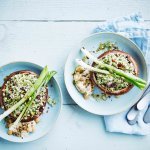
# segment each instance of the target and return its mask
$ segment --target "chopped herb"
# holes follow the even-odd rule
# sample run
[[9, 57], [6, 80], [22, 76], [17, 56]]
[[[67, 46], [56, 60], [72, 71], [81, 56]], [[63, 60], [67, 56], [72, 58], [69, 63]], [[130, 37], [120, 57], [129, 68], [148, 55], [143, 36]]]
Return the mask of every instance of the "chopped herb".
[[73, 85], [77, 84], [76, 83], [74, 79], [73, 81]]
[[56, 101], [53, 99], [52, 99], [49, 97], [48, 101], [47, 101], [49, 105], [53, 107], [54, 106], [56, 105]]
[[95, 51], [98, 52], [102, 50], [118, 50], [118, 48], [116, 44], [109, 41], [108, 41], [104, 43], [100, 43], [98, 49]]
[[119, 98], [120, 96], [121, 95], [116, 95], [115, 98]]
[[85, 56], [82, 58], [82, 61], [88, 63], [89, 58]]
[[92, 96], [95, 100], [99, 102], [99, 101], [104, 100], [102, 101], [106, 101], [109, 96], [110, 95], [108, 95], [104, 93], [98, 94], [94, 94], [93, 92]]

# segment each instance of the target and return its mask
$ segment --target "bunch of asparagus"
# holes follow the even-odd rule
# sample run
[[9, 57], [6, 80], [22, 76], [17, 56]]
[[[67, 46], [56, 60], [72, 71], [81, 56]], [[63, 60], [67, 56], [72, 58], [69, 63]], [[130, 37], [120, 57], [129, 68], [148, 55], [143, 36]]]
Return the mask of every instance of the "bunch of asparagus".
[[77, 63], [83, 67], [90, 70], [90, 71], [106, 74], [113, 74], [111, 75], [115, 74], [121, 77], [122, 77], [128, 82], [136, 86], [141, 89], [144, 89], [145, 88], [147, 84], [146, 81], [130, 73], [127, 73], [110, 65], [107, 64], [99, 60], [95, 57], [88, 51], [83, 47], [82, 49], [81, 47], [81, 51], [90, 59], [94, 62], [99, 65], [100, 69], [92, 67], [93, 66], [88, 65], [81, 60], [77, 59], [76, 60]]
[[34, 101], [36, 97], [39, 93], [42, 86], [46, 86], [46, 85], [49, 81], [56, 73], [55, 71], [51, 71], [51, 72], [48, 71], [48, 67], [46, 65], [42, 71], [39, 77], [31, 88], [20, 101], [4, 112], [4, 113], [0, 115], [0, 121], [6, 117], [20, 106], [26, 101], [28, 100], [27, 104], [26, 104], [21, 113], [16, 120], [11, 126], [9, 129], [12, 130], [14, 129], [24, 116], [27, 111], [28, 111], [31, 106], [32, 102]]

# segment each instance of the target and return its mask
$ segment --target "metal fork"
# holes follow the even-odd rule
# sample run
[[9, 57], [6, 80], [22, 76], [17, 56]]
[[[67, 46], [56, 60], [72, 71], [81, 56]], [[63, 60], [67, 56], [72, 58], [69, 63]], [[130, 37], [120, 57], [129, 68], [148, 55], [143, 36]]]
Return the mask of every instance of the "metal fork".
[[[147, 87], [144, 91], [138, 102], [132, 107], [131, 108], [128, 112], [127, 115], [127, 120], [130, 125], [132, 125], [136, 124], [138, 115], [140, 111], [144, 109], [147, 105], [150, 100], [150, 82]], [[146, 123], [149, 123], [150, 120], [149, 119], [150, 113], [149, 115], [150, 110], [149, 112], [150, 107], [148, 107], [148, 109], [145, 114], [144, 117], [143, 121]]]

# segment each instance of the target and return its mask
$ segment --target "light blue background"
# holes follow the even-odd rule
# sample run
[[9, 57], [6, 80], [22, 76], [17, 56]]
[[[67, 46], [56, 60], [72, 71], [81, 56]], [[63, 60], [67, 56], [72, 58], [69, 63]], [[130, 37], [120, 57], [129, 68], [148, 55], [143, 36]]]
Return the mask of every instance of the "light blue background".
[[[75, 150], [92, 149], [97, 150], [101, 149], [124, 150], [128, 149], [129, 150], [143, 150], [143, 145], [146, 146], [145, 150], [150, 150], [150, 137], [136, 136], [132, 136], [120, 134], [109, 133], [105, 132], [105, 128], [103, 122], [103, 118], [99, 116], [91, 114], [83, 110], [76, 105], [74, 103], [68, 94], [64, 85], [63, 72], [65, 62], [69, 53], [81, 40], [90, 35], [97, 26], [104, 23], [107, 20], [126, 15], [139, 11], [141, 12], [145, 21], [145, 26], [150, 26], [150, 16], [149, 12], [150, 4], [149, 0], [142, 1], [132, 0], [106, 0], [108, 1], [96, 0], [92, 1], [88, 0], [75, 0], [77, 1], [69, 0], [26, 0], [18, 1], [12, 0], [0, 0], [0, 24], [4, 24], [7, 28], [5, 37], [0, 40], [0, 65], [2, 65], [14, 61], [27, 61], [36, 63], [42, 65], [48, 64], [50, 68], [53, 68], [59, 72], [59, 74], [55, 75], [61, 86], [63, 95], [63, 107], [57, 123], [52, 132], [41, 139], [34, 142], [22, 144], [11, 143], [4, 140], [0, 139], [0, 150], [26, 150], [30, 149], [37, 150], [47, 150], [51, 149], [55, 150], [59, 149], [64, 150]], [[0, 26], [0, 31], [4, 30]]]

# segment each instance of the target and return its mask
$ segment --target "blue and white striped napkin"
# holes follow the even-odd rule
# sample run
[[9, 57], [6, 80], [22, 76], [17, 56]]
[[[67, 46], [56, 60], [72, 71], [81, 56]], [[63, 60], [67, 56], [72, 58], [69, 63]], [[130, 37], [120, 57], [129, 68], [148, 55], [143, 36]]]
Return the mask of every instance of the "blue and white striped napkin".
[[[146, 59], [148, 65], [150, 66], [150, 27], [145, 23], [140, 14], [136, 14], [129, 16], [114, 20], [115, 21], [108, 22], [102, 25], [103, 26], [99, 26], [93, 31], [96, 32], [115, 32], [120, 34], [126, 37], [131, 39], [132, 41], [138, 45], [143, 52]], [[138, 117], [138, 123], [134, 125], [130, 125], [128, 124], [126, 119], [126, 115], [128, 111], [119, 114], [108, 116], [104, 116], [105, 126], [106, 126], [106, 130], [110, 132], [117, 132], [129, 134], [145, 135], [150, 134], [150, 124], [145, 124], [143, 121], [143, 116], [147, 109], [146, 107], [143, 111], [141, 111]]]

